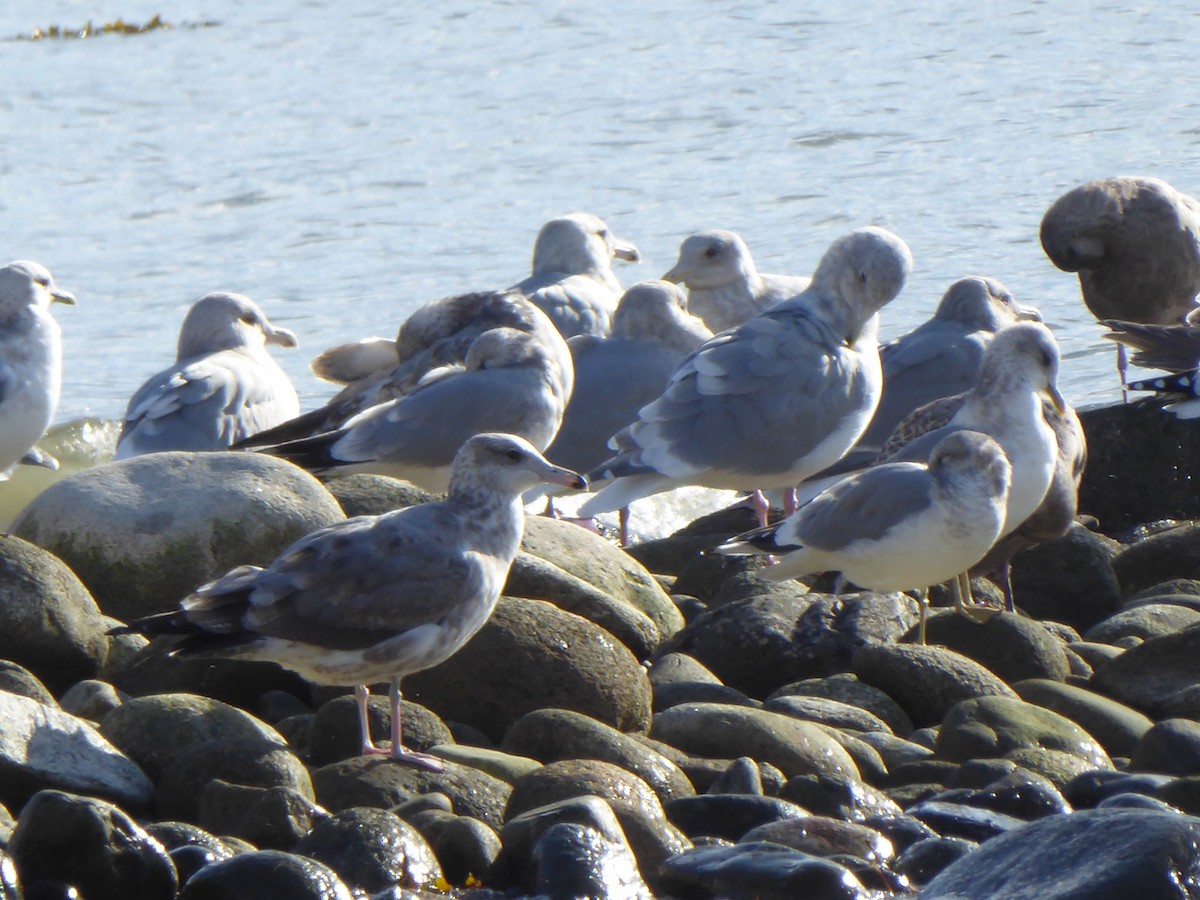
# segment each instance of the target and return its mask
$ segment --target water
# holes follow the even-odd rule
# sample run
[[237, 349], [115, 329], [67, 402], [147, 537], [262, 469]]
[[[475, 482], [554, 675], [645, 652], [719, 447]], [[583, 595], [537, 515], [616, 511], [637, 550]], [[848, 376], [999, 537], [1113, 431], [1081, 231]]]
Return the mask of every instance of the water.
[[[884, 313], [883, 336], [899, 334], [927, 317], [947, 284], [966, 273], [990, 274], [1042, 310], [1064, 348], [1063, 388], [1077, 406], [1117, 397], [1112, 348], [1079, 300], [1077, 279], [1053, 268], [1037, 244], [1039, 218], [1054, 199], [1082, 181], [1114, 174], [1153, 174], [1200, 196], [1200, 109], [1193, 84], [1198, 13], [1159, 4], [897, 3], [660, 4], [615, 0], [599, 8], [564, 2], [407, 4], [210, 0], [7, 0], [0, 9], [0, 258], [41, 260], [81, 302], [59, 312], [67, 351], [60, 419], [118, 416], [142, 379], [170, 362], [183, 311], [204, 292], [230, 288], [259, 299], [272, 319], [299, 332], [302, 350], [277, 354], [310, 407], [332, 394], [307, 372], [307, 359], [326, 346], [372, 334], [390, 335], [408, 312], [436, 296], [510, 284], [526, 274], [533, 235], [546, 218], [578, 209], [594, 212], [642, 250], [644, 262], [617, 271], [625, 283], [659, 275], [673, 263], [680, 239], [701, 227], [727, 227], [743, 233], [762, 272], [809, 273], [829, 241], [852, 228], [875, 223], [899, 233], [913, 248], [917, 266], [907, 289]], [[147, 20], [156, 13], [179, 27], [139, 35], [36, 42], [10, 39], [45, 26]]]

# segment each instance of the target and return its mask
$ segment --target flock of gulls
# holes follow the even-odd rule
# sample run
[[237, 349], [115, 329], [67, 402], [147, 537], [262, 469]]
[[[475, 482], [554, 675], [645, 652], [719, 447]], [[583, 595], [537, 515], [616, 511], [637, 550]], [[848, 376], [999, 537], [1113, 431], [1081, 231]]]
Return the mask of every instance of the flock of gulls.
[[[123, 631], [174, 636], [163, 644], [172, 653], [272, 660], [320, 684], [357, 685], [363, 750], [437, 769], [438, 760], [401, 747], [400, 678], [446, 660], [484, 624], [498, 599], [522, 532], [526, 503], [591, 487], [581, 517], [619, 510], [625, 542], [630, 504], [656, 493], [690, 485], [746, 491], [761, 526], [714, 549], [721, 554], [768, 554], [766, 577], [779, 580], [832, 570], [858, 589], [918, 592], [923, 640], [927, 588], [948, 582], [958, 611], [978, 622], [995, 613], [971, 598], [971, 575], [998, 575], [1012, 610], [1008, 561], [1025, 547], [1063, 535], [1073, 522], [1087, 448], [1078, 418], [1057, 390], [1060, 350], [1037, 310], [1020, 303], [995, 279], [970, 275], [950, 284], [929, 322], [880, 347], [879, 315], [903, 290], [913, 259], [903, 239], [879, 227], [863, 227], [834, 240], [810, 277], [759, 274], [744, 241], [731, 231], [709, 230], [686, 237], [664, 278], [621, 289], [612, 261], [638, 261], [639, 252], [594, 215], [578, 213], [548, 221], [534, 242], [532, 274], [511, 287], [433, 300], [402, 323], [395, 339], [371, 338], [326, 350], [312, 362], [315, 374], [341, 387], [324, 406], [301, 414], [295, 390], [266, 346], [295, 347], [296, 338], [242, 294], [214, 293], [199, 299], [183, 321], [175, 363], [150, 378], [129, 400], [116, 458], [170, 450], [260, 452], [282, 457], [316, 474], [370, 472], [399, 477], [446, 498], [375, 517], [357, 517], [307, 535], [265, 568], [243, 566], [193, 592], [176, 610], [129, 623]], [[1180, 415], [1200, 415], [1200, 319], [1200, 204], [1155, 178], [1121, 177], [1089, 182], [1058, 198], [1042, 218], [1041, 242], [1053, 264], [1078, 276], [1084, 301], [1117, 342], [1123, 381], [1128, 345], [1137, 364], [1165, 368], [1165, 375], [1127, 387], [1160, 392]], [[39, 264], [19, 261], [0, 270], [0, 469], [56, 462], [33, 446], [52, 420], [59, 393], [60, 333], [48, 305], [74, 301]], [[377, 750], [367, 730], [368, 684], [391, 680], [392, 747]], [[772, 497], [781, 499], [783, 519], [767, 521]]]

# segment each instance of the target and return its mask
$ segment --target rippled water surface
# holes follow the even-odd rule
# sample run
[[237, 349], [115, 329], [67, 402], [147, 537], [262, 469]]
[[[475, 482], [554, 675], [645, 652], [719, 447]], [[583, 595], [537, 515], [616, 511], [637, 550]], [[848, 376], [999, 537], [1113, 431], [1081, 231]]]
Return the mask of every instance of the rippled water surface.
[[[990, 274], [1042, 309], [1065, 347], [1064, 387], [1078, 405], [1114, 398], [1113, 352], [1080, 302], [1076, 279], [1052, 268], [1037, 244], [1037, 226], [1048, 203], [1077, 183], [1112, 174], [1154, 174], [1200, 196], [1200, 125], [1194, 51], [1200, 18], [1183, 4], [860, 3], [477, 3], [311, 2], [6, 0], [0, 7], [0, 257], [39, 259], [81, 300], [78, 308], [58, 310], [68, 349], [60, 421], [86, 414], [117, 417], [137, 384], [173, 358], [175, 337], [186, 306], [210, 289], [237, 289], [261, 301], [271, 317], [301, 334], [302, 350], [278, 355], [311, 407], [332, 392], [307, 372], [307, 360], [324, 346], [370, 334], [391, 334], [409, 310], [439, 295], [512, 283], [527, 273], [532, 236], [546, 218], [581, 208], [599, 214], [643, 251], [644, 262], [618, 269], [625, 284], [661, 274], [672, 264], [681, 237], [701, 227], [728, 227], [743, 233], [762, 271], [808, 273], [830, 240], [853, 227], [880, 223], [907, 239], [918, 263], [908, 288], [884, 313], [884, 336], [897, 334], [927, 317], [949, 281], [968, 273]], [[71, 40], [16, 40], [41, 26], [147, 20], [156, 13], [178, 27], [144, 34]]]

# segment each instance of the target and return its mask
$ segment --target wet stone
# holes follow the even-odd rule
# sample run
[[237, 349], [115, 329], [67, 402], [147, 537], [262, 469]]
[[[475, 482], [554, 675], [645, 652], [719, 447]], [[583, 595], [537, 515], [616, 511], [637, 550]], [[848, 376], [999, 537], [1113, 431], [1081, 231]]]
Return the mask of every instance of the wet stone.
[[293, 852], [317, 860], [330, 868], [351, 888], [377, 892], [399, 882], [407, 887], [422, 888], [433, 885], [442, 872], [431, 849], [417, 829], [391, 813], [371, 808], [351, 808], [315, 822], [311, 831], [296, 844]]
[[206, 867], [190, 879], [179, 894], [179, 900], [354, 900], [350, 890], [332, 870], [316, 860], [290, 853], [268, 850], [247, 853]]

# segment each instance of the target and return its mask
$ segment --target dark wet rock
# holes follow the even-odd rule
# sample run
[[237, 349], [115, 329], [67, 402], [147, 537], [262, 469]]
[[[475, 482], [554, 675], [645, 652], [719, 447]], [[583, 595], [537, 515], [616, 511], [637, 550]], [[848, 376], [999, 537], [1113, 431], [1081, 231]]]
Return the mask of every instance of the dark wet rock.
[[757, 794], [743, 794], [721, 793], [682, 798], [666, 804], [666, 813], [671, 822], [690, 838], [694, 839], [707, 836], [737, 841], [748, 831], [763, 824], [789, 818], [807, 817], [809, 811], [789, 801]]
[[742, 837], [742, 842], [768, 841], [820, 857], [828, 857], [840, 854], [848, 854], [869, 862], [888, 862], [894, 855], [894, 848], [888, 839], [872, 828], [859, 824], [841, 821], [830, 817], [810, 816], [776, 821], [753, 828]]
[[723, 794], [765, 795], [759, 765], [750, 757], [742, 757], [730, 762], [727, 768], [708, 788], [706, 794]]
[[1014, 762], [1023, 769], [1046, 778], [1061, 792], [1077, 775], [1097, 769], [1094, 762], [1074, 752], [1031, 746], [1010, 750], [1004, 757]]
[[753, 527], [757, 524], [755, 513], [747, 507], [730, 507], [699, 517], [665, 538], [634, 543], [625, 550], [652, 572], [675, 575], [702, 550], [711, 549], [729, 537]]
[[568, 759], [591, 759], [605, 761], [619, 766], [636, 775], [652, 788], [663, 803], [676, 797], [694, 795], [694, 789], [680, 768], [662, 755], [612, 727], [576, 712], [565, 710], [543, 709], [526, 714], [513, 725], [505, 736], [502, 746], [508, 752], [531, 757], [545, 763]]
[[377, 474], [358, 473], [347, 475], [340, 475], [324, 480], [324, 485], [338, 503], [347, 517], [366, 515], [381, 515], [390, 511], [434, 500], [436, 496], [424, 491], [407, 481]]
[[1111, 563], [1121, 545], [1104, 535], [1094, 533], [1077, 523], [1061, 538], [1041, 544], [1017, 554], [1012, 560], [1012, 583], [1017, 607], [1034, 619], [1048, 619], [1084, 629], [1104, 616], [1116, 611], [1121, 602], [1121, 590]]
[[503, 821], [505, 807], [512, 789], [508, 784], [474, 768], [447, 761], [444, 772], [436, 773], [410, 766], [399, 765], [385, 758], [357, 757], [322, 767], [312, 772], [312, 779], [318, 803], [332, 812], [359, 806], [388, 809], [416, 796], [435, 791], [450, 796], [455, 812], [481, 819], [497, 829]]
[[311, 707], [307, 702], [288, 692], [277, 690], [270, 690], [263, 692], [256, 712], [259, 718], [273, 726], [280, 722], [298, 715], [307, 715], [313, 712]]
[[950, 864], [974, 850], [979, 846], [975, 842], [955, 837], [943, 837], [935, 836], [917, 842], [903, 852], [894, 863], [895, 870], [908, 877], [913, 884], [920, 887], [925, 885]]
[[412, 824], [425, 839], [441, 867], [445, 877], [451, 884], [462, 885], [471, 877], [482, 880], [490, 872], [501, 850], [500, 838], [494, 829], [477, 819], [439, 810], [428, 810], [413, 817]]
[[295, 540], [318, 528], [345, 519], [339, 505], [315, 478], [297, 467], [264, 454], [171, 452], [146, 455], [77, 472], [53, 484], [25, 508], [13, 526], [12, 532], [54, 553], [76, 573], [105, 612], [123, 620], [173, 609], [191, 590], [241, 564], [266, 565]]
[[[733, 557], [710, 553], [691, 557], [680, 569], [674, 587], [675, 592], [696, 597], [711, 607], [716, 607], [716, 601], [723, 593], [726, 585], [757, 573], [766, 563], [761, 558], [749, 557]], [[783, 596], [789, 592], [787, 587], [781, 591], [767, 590], [763, 595]], [[800, 593], [807, 589], [802, 585], [790, 586], [790, 593]]]
[[995, 811], [1024, 820], [1031, 820], [1055, 814], [1067, 814], [1074, 811], [1056, 786], [1047, 779], [1034, 773], [1018, 769], [981, 789], [956, 789], [931, 797], [930, 801], [955, 803]]
[[[357, 756], [361, 753], [356, 697], [348, 694], [333, 699], [319, 706], [309, 734], [308, 754], [313, 766], [320, 766]], [[449, 729], [433, 712], [418, 704], [403, 699], [401, 710], [403, 744], [407, 749], [425, 752], [435, 745], [453, 743], [454, 739]], [[387, 697], [372, 694], [368, 706], [368, 720], [371, 737], [378, 745], [390, 741], [390, 704]]]
[[646, 730], [651, 714], [651, 690], [645, 671], [625, 646], [591, 622], [541, 601], [502, 597], [490, 619], [469, 643], [443, 664], [405, 679], [405, 694], [443, 717], [473, 725], [498, 742], [515, 720], [536, 708], [569, 708], [623, 730]]
[[668, 684], [697, 682], [701, 683], [720, 684], [720, 679], [696, 659], [684, 653], [672, 652], [655, 659], [649, 670], [649, 677], [652, 687], [657, 688]]
[[143, 770], [90, 724], [53, 706], [47, 706], [22, 695], [0, 692], [0, 801], [17, 809], [36, 791], [52, 788], [109, 799], [133, 809], [145, 809], [150, 803], [153, 787]]
[[973, 759], [959, 764], [946, 784], [952, 788], [985, 788], [997, 781], [1021, 771], [1015, 763], [1008, 759], [993, 758], [989, 759]]
[[458, 763], [476, 769], [512, 785], [521, 777], [540, 768], [541, 764], [538, 760], [483, 747], [478, 747], [462, 744], [439, 744], [430, 749], [433, 754], [444, 760]]
[[168, 766], [200, 745], [212, 741], [229, 741], [242, 739], [285, 745], [284, 739], [274, 729], [241, 710], [206, 697], [189, 694], [159, 694], [128, 701], [109, 714], [101, 725], [101, 733], [119, 749], [135, 761], [153, 780], [158, 781]]
[[987, 696], [1016, 697], [1015, 693], [997, 676], [978, 663], [956, 652], [942, 647], [911, 645], [875, 645], [861, 648], [853, 658], [854, 673], [861, 681], [889, 692], [919, 727], [939, 723], [951, 708], [959, 702], [970, 698]]
[[117, 807], [102, 800], [51, 790], [37, 793], [23, 809], [7, 848], [27, 885], [42, 879], [64, 882], [76, 886], [87, 900], [123, 900], [134, 897], [144, 900], [174, 900], [178, 886], [176, 871], [164, 847]]
[[391, 813], [371, 808], [351, 808], [315, 822], [312, 830], [295, 845], [293, 852], [321, 862], [334, 871], [349, 887], [370, 892], [381, 891], [399, 882], [407, 887], [423, 888], [432, 886], [442, 873], [433, 852], [417, 829]]
[[1111, 761], [1100, 745], [1085, 731], [1072, 721], [1051, 711], [1020, 700], [1003, 697], [984, 697], [965, 701], [952, 708], [943, 722], [939, 735], [937, 753], [943, 758], [956, 761], [1003, 756], [1020, 749], [1033, 748], [1060, 751], [1079, 757], [1093, 768], [1111, 768]]
[[227, 838], [220, 838], [190, 823], [166, 821], [146, 824], [145, 831], [166, 849], [175, 867], [182, 885], [203, 866], [222, 860], [231, 858], [241, 851]]
[[583, 796], [596, 796], [605, 799], [614, 812], [643, 872], [653, 872], [667, 858], [686, 849], [691, 843], [667, 820], [662, 803], [645, 782], [621, 767], [597, 760], [564, 760], [551, 763], [521, 778], [514, 786], [505, 811], [505, 819], [561, 801]]
[[873, 732], [859, 735], [860, 740], [875, 749], [887, 770], [891, 770], [898, 766], [908, 762], [927, 758], [932, 755], [932, 751], [927, 748], [885, 732]]
[[930, 798], [906, 809], [907, 814], [925, 823], [942, 836], [957, 837], [977, 842], [981, 842], [1025, 824], [1021, 819], [998, 811], [964, 804], [937, 800]]
[[123, 702], [123, 698], [111, 684], [100, 680], [88, 679], [74, 685], [63, 694], [58, 704], [65, 711], [80, 718], [99, 723], [110, 712]]
[[1097, 666], [1091, 683], [1094, 689], [1157, 719], [1167, 715], [1171, 701], [1177, 693], [1200, 682], [1200, 625], [1150, 639], [1129, 649], [1106, 664]]
[[108, 653], [107, 624], [88, 590], [64, 562], [40, 547], [14, 536], [4, 534], [0, 539], [0, 659], [12, 661], [29, 670], [54, 693], [60, 693], [76, 681], [97, 675]]
[[693, 703], [717, 703], [758, 708], [762, 708], [762, 703], [729, 686], [704, 682], [694, 682], [688, 683], [678, 682], [653, 687], [653, 712], [657, 713], [673, 707]]
[[814, 725], [768, 711], [716, 704], [688, 704], [669, 709], [654, 716], [651, 736], [691, 753], [704, 756], [731, 759], [745, 755], [776, 766], [789, 777], [799, 774], [846, 774], [857, 779], [859, 773], [850, 755], [835, 741]]
[[880, 816], [900, 815], [901, 808], [884, 792], [854, 779], [841, 776], [825, 776], [805, 775], [790, 778], [779, 793], [781, 797], [799, 805], [816, 815], [826, 816], [847, 821], [858, 822]]
[[243, 854], [208, 866], [189, 880], [179, 895], [179, 900], [353, 900], [350, 890], [330, 868], [315, 860], [295, 854], [269, 850]]
[[1110, 756], [1129, 756], [1138, 742], [1154, 722], [1136, 710], [1094, 692], [1070, 685], [1038, 679], [1017, 682], [1013, 687], [1023, 700], [1048, 709], [1073, 721], [1099, 742]]
[[259, 738], [223, 739], [219, 738], [196, 745], [185, 751], [163, 769], [155, 796], [155, 810], [161, 818], [196, 821], [206, 785], [215, 779], [239, 785], [262, 788], [283, 787], [295, 792], [312, 803], [315, 798], [308, 770], [292, 750], [277, 743]]
[[870, 784], [880, 784], [887, 777], [888, 769], [881, 756], [870, 744], [860, 739], [860, 733], [835, 727], [818, 722], [811, 723], [838, 743], [852, 759], [861, 779]]
[[1182, 776], [1200, 775], [1200, 722], [1184, 719], [1169, 719], [1158, 722], [1145, 732], [1131, 754], [1129, 770]]
[[861, 681], [853, 673], [845, 672], [817, 678], [807, 679], [782, 686], [768, 697], [769, 701], [788, 696], [814, 697], [838, 701], [863, 709], [884, 722], [888, 729], [896, 735], [905, 736], [912, 732], [914, 726], [908, 715], [892, 696], [879, 688]]
[[1107, 797], [1122, 793], [1140, 793], [1151, 795], [1173, 780], [1170, 776], [1144, 773], [1131, 773], [1109, 770], [1093, 770], [1082, 774], [1071, 780], [1065, 787], [1063, 794], [1076, 809], [1092, 807], [1098, 804]]
[[1200, 611], [1169, 603], [1149, 603], [1125, 608], [1094, 625], [1083, 634], [1088, 640], [1099, 643], [1114, 644], [1123, 638], [1136, 637], [1144, 640], [1179, 631], [1200, 622]]
[[975, 661], [1007, 683], [1032, 678], [1042, 678], [1060, 682], [1068, 675], [1069, 667], [1062, 643], [1037, 621], [1008, 613], [1000, 613], [981, 626], [957, 614], [942, 613], [930, 617], [927, 626], [927, 643], [944, 646]]
[[794, 900], [798, 897], [820, 898], [824, 900], [865, 900], [872, 895], [847, 868], [777, 844], [763, 842], [724, 846], [698, 847], [668, 861], [662, 869], [662, 883], [672, 896], [695, 898], [753, 897], [759, 900]]
[[1161, 582], [1176, 578], [1195, 578], [1200, 576], [1200, 523], [1188, 522], [1138, 541], [1126, 547], [1113, 561], [1114, 570], [1126, 595], [1134, 594]]
[[806, 721], [817, 722], [837, 728], [846, 729], [857, 732], [871, 732], [890, 731], [887, 725], [875, 715], [860, 707], [839, 701], [824, 698], [799, 695], [784, 695], [768, 700], [763, 708]]
[[1069, 650], [1080, 657], [1090, 666], [1093, 671], [1100, 666], [1105, 664], [1122, 653], [1122, 649], [1111, 645], [1082, 641], [1070, 645]]
[[[1132, 793], [1130, 794], [1119, 794], [1109, 797], [1097, 804], [1096, 809], [1139, 809], [1165, 812], [1178, 814], [1185, 811], [1163, 800], [1141, 794]], [[1186, 812], [1190, 815], [1195, 815], [1195, 809]]]
[[502, 849], [494, 868], [497, 883], [518, 883], [528, 891], [557, 900], [584, 896], [601, 900], [649, 900], [650, 894], [616, 817], [606, 801], [594, 796], [573, 798], [530, 810], [509, 819], [501, 832]]
[[1014, 900], [1062, 900], [1087, 897], [1135, 897], [1145, 900], [1176, 898], [1190, 892], [1200, 875], [1197, 847], [1200, 843], [1200, 822], [1192, 818], [1151, 811], [1121, 809], [1084, 810], [1069, 816], [1052, 816], [1002, 834], [944, 869], [922, 892], [922, 900], [1005, 897]]
[[199, 825], [207, 830], [240, 838], [261, 849], [289, 849], [312, 828], [314, 822], [327, 814], [308, 797], [297, 790], [285, 787], [265, 788], [235, 784], [219, 779], [212, 779], [205, 784], [199, 796], [197, 819]]
[[0, 659], [0, 691], [15, 694], [26, 697], [44, 705], [55, 707], [59, 706], [58, 702], [50, 692], [36, 676], [19, 664], [6, 660]]
[[741, 571], [735, 571], [728, 577], [723, 579], [718, 589], [708, 599], [708, 605], [714, 608], [747, 599], [774, 597], [785, 600], [809, 593], [810, 589], [807, 585], [796, 580], [777, 582], [771, 581], [764, 577], [765, 569], [761, 564]]
[[912, 817], [902, 814], [881, 814], [867, 817], [861, 823], [887, 838], [896, 853], [901, 853], [909, 847], [918, 842], [929, 838], [936, 837], [936, 833], [924, 823]]
[[453, 813], [453, 802], [450, 797], [439, 791], [434, 790], [428, 793], [419, 794], [393, 805], [388, 811], [415, 825], [422, 815], [432, 812], [438, 813], [442, 812]]
[[1172, 808], [1194, 816], [1200, 816], [1200, 776], [1194, 775], [1190, 775], [1171, 779], [1156, 789], [1145, 793], [1157, 800], [1167, 804]]

